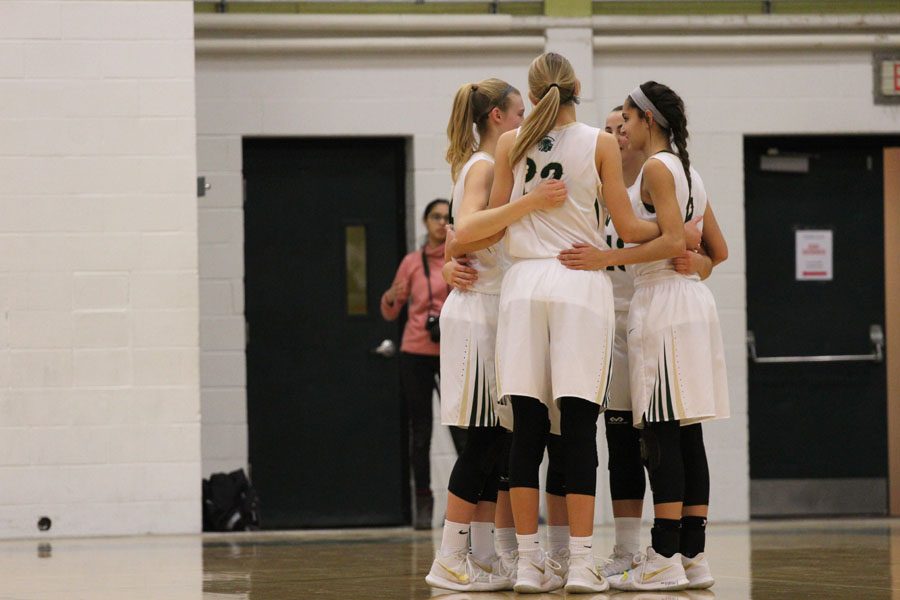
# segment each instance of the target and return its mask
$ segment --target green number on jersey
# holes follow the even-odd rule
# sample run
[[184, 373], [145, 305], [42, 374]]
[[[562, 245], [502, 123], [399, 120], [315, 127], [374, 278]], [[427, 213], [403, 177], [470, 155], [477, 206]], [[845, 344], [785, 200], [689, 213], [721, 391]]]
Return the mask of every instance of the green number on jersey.
[[526, 163], [526, 183], [531, 181], [534, 177], [536, 173], [537, 169], [535, 162], [531, 158], [527, 158]]
[[551, 162], [546, 165], [541, 171], [541, 178], [546, 179], [551, 176], [552, 172], [552, 178], [559, 180], [563, 175], [563, 168], [561, 164], [556, 162]]

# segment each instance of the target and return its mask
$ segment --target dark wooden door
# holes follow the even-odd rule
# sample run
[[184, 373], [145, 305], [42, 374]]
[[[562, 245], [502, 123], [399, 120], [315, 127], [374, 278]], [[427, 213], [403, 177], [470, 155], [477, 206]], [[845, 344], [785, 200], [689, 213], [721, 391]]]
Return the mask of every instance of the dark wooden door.
[[887, 507], [887, 447], [885, 366], [878, 356], [878, 337], [884, 326], [883, 147], [887, 140], [861, 137], [786, 137], [782, 138], [747, 138], [745, 145], [748, 334], [749, 351], [749, 407], [751, 514], [756, 516], [830, 514], [885, 514]]
[[244, 140], [245, 212], [245, 269], [249, 443], [251, 477], [261, 497], [261, 517], [264, 528], [395, 525], [408, 522], [409, 496], [405, 416], [398, 390], [397, 362], [370, 352], [385, 338], [398, 339], [396, 324], [383, 322], [378, 309], [382, 287], [389, 285], [404, 250], [405, 144], [403, 139], [262, 139]]

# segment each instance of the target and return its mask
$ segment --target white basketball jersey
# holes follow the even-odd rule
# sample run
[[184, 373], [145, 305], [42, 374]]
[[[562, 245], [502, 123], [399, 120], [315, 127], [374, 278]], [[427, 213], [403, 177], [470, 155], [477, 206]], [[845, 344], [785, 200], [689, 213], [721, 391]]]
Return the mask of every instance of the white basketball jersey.
[[[634, 274], [633, 265], [621, 266], [607, 267], [606, 271], [613, 286], [615, 312], [628, 312], [634, 291]], [[612, 249], [632, 248], [636, 244], [625, 243], [618, 234], [609, 214], [607, 214], [605, 222], [606, 243]], [[634, 185], [628, 188], [628, 193], [631, 200], [632, 209], [637, 213], [638, 209], [634, 202], [632, 187], [641, 185], [639, 176]]]
[[[504, 272], [508, 262], [502, 240], [493, 246], [469, 254], [470, 266], [478, 271], [477, 281], [471, 286], [471, 290], [483, 293], [499, 295]], [[450, 217], [452, 222], [463, 200], [466, 176], [473, 165], [482, 160], [494, 165], [494, 157], [484, 152], [476, 152], [463, 166], [451, 191]]]
[[514, 167], [514, 182], [511, 202], [515, 202], [545, 180], [550, 178], [561, 179], [567, 186], [568, 198], [562, 206], [546, 211], [533, 211], [509, 227], [507, 231], [509, 255], [514, 259], [556, 258], [561, 250], [570, 248], [576, 243], [586, 243], [602, 249], [607, 249], [604, 229], [605, 209], [597, 196], [600, 182], [595, 163], [595, 151], [599, 129], [578, 122], [574, 122], [552, 130], [536, 145], [527, 152], [526, 157]]
[[[690, 190], [682, 162], [678, 156], [669, 152], [659, 152], [647, 160], [658, 160], [664, 164], [673, 175], [675, 185], [676, 197], [683, 219], [685, 223], [695, 217], [704, 214], [707, 203], [707, 194], [702, 179], [697, 171], [691, 166], [691, 183]], [[634, 186], [628, 190], [638, 218], [656, 222], [657, 217], [653, 206], [644, 204], [641, 198], [641, 184], [643, 173], [643, 167]], [[642, 278], [661, 271], [674, 271], [673, 261], [669, 258], [635, 265], [634, 270], [635, 279], [638, 283]], [[699, 280], [699, 275], [694, 274], [690, 278]], [[702, 220], [698, 226], [702, 232]]]

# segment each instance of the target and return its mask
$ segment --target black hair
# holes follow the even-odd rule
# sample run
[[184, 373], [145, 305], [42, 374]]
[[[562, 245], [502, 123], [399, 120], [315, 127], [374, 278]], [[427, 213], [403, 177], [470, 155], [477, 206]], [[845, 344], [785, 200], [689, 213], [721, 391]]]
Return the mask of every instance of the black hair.
[[441, 203], [445, 204], [449, 207], [450, 204], [448, 200], [443, 198], [435, 198], [426, 205], [423, 216], [423, 220], [427, 220], [428, 217], [434, 208]]
[[[662, 130], [669, 134], [682, 163], [690, 191], [691, 185], [690, 162], [687, 146], [688, 134], [685, 106], [680, 96], [667, 86], [653, 81], [649, 81], [640, 85], [641, 90], [668, 122], [668, 128], [659, 125]], [[625, 100], [627, 104], [637, 108], [640, 118], [645, 119], [645, 114], [630, 96]]]
[[615, 107], [609, 112], [619, 112], [624, 110], [624, 106], [623, 105], [619, 105]]

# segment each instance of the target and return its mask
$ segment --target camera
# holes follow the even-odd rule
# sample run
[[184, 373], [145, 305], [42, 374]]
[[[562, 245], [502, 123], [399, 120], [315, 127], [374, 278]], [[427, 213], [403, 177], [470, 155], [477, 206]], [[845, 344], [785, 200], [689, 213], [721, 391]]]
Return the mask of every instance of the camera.
[[433, 315], [428, 315], [425, 325], [425, 329], [429, 332], [431, 340], [436, 343], [440, 343], [440, 333], [439, 316]]

